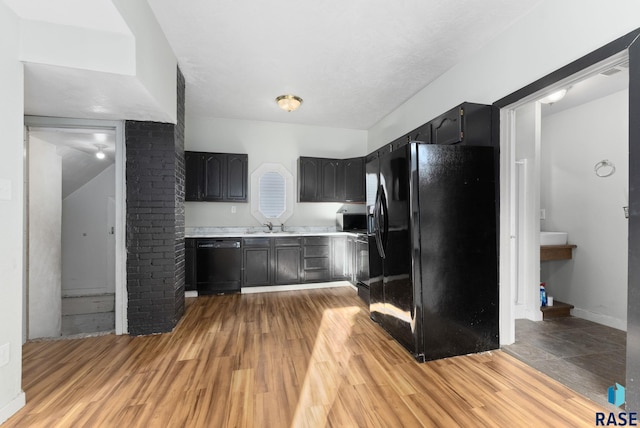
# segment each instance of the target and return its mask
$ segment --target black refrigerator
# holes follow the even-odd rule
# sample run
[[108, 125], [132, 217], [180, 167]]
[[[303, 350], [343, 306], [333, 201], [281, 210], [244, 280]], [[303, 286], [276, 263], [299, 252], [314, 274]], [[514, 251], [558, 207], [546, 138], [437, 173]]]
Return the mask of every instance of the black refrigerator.
[[498, 275], [496, 223], [496, 190], [493, 147], [438, 145], [413, 142], [371, 160], [366, 167], [370, 284], [370, 318], [381, 326], [420, 362], [499, 348]]

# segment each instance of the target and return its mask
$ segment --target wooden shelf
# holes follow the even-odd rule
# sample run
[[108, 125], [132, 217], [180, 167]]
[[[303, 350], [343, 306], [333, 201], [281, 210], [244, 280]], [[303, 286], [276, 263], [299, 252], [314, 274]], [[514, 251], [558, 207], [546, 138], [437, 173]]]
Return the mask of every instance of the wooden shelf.
[[552, 245], [548, 246], [540, 246], [540, 261], [564, 260], [568, 260], [572, 259], [572, 250], [578, 247], [575, 245]]

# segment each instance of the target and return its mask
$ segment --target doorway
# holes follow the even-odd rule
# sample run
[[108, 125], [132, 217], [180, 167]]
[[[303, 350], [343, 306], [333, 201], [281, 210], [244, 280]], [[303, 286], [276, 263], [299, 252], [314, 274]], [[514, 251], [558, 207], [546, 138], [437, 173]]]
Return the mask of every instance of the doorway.
[[[629, 100], [628, 53], [624, 50], [503, 108], [502, 151], [502, 230], [509, 230], [502, 242], [501, 279], [510, 279], [510, 286], [500, 289], [513, 304], [503, 306], [501, 316], [503, 349], [562, 382], [562, 373], [571, 373], [570, 387], [606, 405], [606, 389], [611, 384], [624, 381], [624, 368], [626, 363], [628, 224], [625, 214], [628, 204]], [[568, 260], [541, 261], [541, 231], [568, 231], [569, 244], [577, 244]], [[541, 322], [539, 285], [545, 281], [547, 291], [558, 300], [572, 304], [575, 318], [565, 321]], [[569, 89], [566, 100], [542, 105], [540, 99], [560, 88]], [[604, 357], [612, 359], [604, 368]]]
[[125, 208], [123, 127], [121, 122], [38, 117], [26, 116], [25, 121], [25, 185], [26, 241], [25, 304], [23, 322], [26, 339], [93, 334], [107, 332], [126, 333], [125, 253], [124, 216]]

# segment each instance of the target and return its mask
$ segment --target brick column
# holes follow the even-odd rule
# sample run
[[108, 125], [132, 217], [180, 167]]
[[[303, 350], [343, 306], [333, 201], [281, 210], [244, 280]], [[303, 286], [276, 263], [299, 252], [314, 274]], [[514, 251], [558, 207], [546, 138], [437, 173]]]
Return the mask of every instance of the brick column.
[[138, 335], [167, 332], [173, 329], [184, 312], [184, 79], [178, 69], [178, 124], [134, 121], [127, 121], [125, 125], [126, 159], [127, 215], [126, 222], [128, 313], [129, 334]]

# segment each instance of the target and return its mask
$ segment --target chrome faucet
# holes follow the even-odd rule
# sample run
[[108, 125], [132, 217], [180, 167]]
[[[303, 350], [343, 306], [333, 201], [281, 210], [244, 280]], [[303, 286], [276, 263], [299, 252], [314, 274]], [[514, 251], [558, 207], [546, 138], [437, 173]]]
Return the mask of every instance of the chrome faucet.
[[273, 226], [272, 222], [268, 221], [270, 222], [265, 223], [264, 226], [267, 226], [270, 232], [273, 231]]
[[285, 231], [285, 227], [284, 223], [282, 223], [280, 224], [281, 232], [284, 232]]

